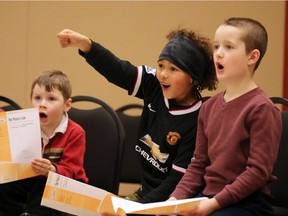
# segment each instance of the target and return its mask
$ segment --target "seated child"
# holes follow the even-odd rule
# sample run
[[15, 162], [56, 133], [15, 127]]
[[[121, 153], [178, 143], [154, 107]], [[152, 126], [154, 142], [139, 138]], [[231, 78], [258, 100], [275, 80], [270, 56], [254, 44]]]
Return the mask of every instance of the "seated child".
[[38, 108], [40, 117], [43, 157], [34, 159], [31, 163], [32, 167], [39, 176], [4, 184], [0, 184], [0, 216], [17, 216], [25, 211], [25, 215], [51, 216], [56, 215], [65, 215], [65, 214], [49, 208], [40, 205], [44, 188], [46, 183], [47, 176], [49, 171], [55, 172], [73, 179], [86, 183], [88, 182], [83, 166], [85, 147], [85, 133], [83, 129], [69, 118], [67, 113], [71, 107], [71, 85], [67, 76], [60, 71], [55, 70], [42, 73], [33, 81], [31, 89], [31, 99], [33, 107]]
[[276, 178], [272, 174], [273, 167], [276, 160], [281, 136], [282, 128], [281, 114], [261, 88], [254, 82], [253, 77], [265, 53], [268, 39], [266, 30], [258, 21], [247, 18], [230, 18], [217, 28], [214, 38], [214, 61], [218, 80], [225, 85], [225, 91], [217, 94], [204, 103], [199, 114], [196, 147], [193, 158], [185, 174], [168, 200], [182, 199], [205, 195], [209, 199], [201, 201], [196, 210], [188, 209], [184, 213], [191, 215], [204, 216], [208, 215], [213, 216], [273, 216], [269, 186]]

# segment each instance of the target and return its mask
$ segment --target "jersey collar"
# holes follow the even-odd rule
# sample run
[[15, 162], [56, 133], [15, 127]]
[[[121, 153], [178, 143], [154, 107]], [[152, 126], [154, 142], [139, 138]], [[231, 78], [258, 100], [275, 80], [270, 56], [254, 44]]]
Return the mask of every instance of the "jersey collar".
[[191, 105], [191, 106], [183, 108], [176, 109], [172, 108], [170, 108], [170, 104], [168, 99], [166, 98], [164, 98], [164, 100], [165, 104], [168, 109], [169, 113], [173, 115], [182, 115], [194, 112], [198, 110], [199, 110], [202, 105], [202, 101], [200, 100]]

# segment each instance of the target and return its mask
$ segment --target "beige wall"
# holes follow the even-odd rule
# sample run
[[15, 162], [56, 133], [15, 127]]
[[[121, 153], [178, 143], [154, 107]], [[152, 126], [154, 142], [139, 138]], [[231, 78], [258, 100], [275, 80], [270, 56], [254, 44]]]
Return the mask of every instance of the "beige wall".
[[[101, 98], [115, 108], [127, 103], [136, 102], [142, 102], [137, 99], [128, 96], [125, 91], [108, 83], [89, 66], [78, 54], [76, 49], [71, 48], [61, 49], [55, 35], [64, 28], [71, 28], [87, 35], [101, 43], [119, 56], [132, 62], [137, 65], [142, 64], [148, 64], [155, 67], [158, 55], [166, 41], [166, 33], [177, 26], [192, 28], [212, 39], [215, 30], [224, 18], [232, 16], [245, 16], [257, 19], [266, 26], [269, 36], [269, 42], [268, 51], [260, 67], [257, 71], [255, 79], [262, 88], [271, 96], [282, 96], [282, 77], [283, 69], [285, 1], [224, 1], [220, 2], [214, 1], [162, 1], [158, 2], [154, 1], [139, 2], [135, 1], [119, 2], [106, 1], [66, 2], [53, 1], [49, 2], [34, 1], [6, 2], [0, 2], [0, 36], [1, 46], [0, 57], [1, 61], [0, 68], [0, 94], [15, 99], [22, 107], [30, 107], [29, 95], [31, 82], [36, 75], [44, 70], [51, 69], [59, 69], [65, 72], [69, 76], [73, 86], [73, 95], [89, 95]], [[204, 95], [210, 95], [215, 93], [204, 92]], [[220, 85], [218, 92], [222, 89]]]

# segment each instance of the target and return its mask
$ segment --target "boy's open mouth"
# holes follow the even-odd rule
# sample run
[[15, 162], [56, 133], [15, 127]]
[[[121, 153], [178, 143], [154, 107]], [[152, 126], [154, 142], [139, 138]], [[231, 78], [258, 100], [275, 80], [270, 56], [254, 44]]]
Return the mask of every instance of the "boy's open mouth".
[[171, 86], [167, 84], [162, 84], [163, 88], [169, 88]]
[[222, 64], [218, 63], [217, 64], [217, 69], [221, 70], [225, 68], [224, 67]]
[[40, 119], [44, 119], [48, 117], [47, 116], [45, 113], [39, 113]]

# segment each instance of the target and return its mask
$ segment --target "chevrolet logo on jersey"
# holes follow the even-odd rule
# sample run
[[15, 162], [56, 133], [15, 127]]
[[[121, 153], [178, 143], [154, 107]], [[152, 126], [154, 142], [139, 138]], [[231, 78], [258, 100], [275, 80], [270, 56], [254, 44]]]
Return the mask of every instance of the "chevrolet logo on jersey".
[[140, 139], [142, 142], [151, 148], [151, 153], [154, 158], [159, 160], [161, 163], [165, 163], [169, 155], [170, 154], [162, 153], [161, 153], [159, 149], [159, 145], [153, 142], [150, 136], [150, 135], [146, 134], [148, 135], [146, 135]]

